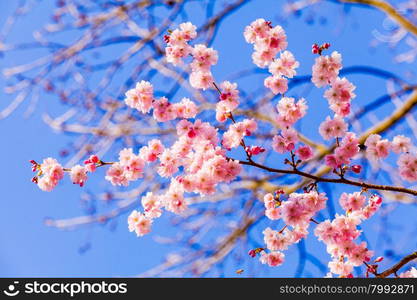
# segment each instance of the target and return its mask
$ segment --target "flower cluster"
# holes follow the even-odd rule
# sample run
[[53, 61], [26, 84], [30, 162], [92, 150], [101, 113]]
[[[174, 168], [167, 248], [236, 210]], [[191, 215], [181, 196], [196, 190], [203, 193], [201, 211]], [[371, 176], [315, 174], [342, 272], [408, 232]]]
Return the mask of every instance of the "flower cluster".
[[241, 122], [233, 123], [235, 124], [230, 125], [228, 130], [223, 134], [222, 146], [226, 148], [227, 149], [235, 148], [239, 146], [244, 136], [250, 136], [257, 128], [257, 123], [252, 119], [246, 119]]
[[351, 132], [347, 132], [341, 141], [335, 149], [333, 154], [325, 155], [325, 164], [335, 169], [340, 168], [344, 165], [349, 165], [351, 159], [355, 157], [359, 152], [360, 148], [359, 147], [359, 141], [355, 134]]
[[[327, 198], [324, 193], [318, 193], [315, 191], [301, 194], [297, 193], [291, 193], [286, 201], [282, 201], [278, 198], [269, 193], [264, 196], [264, 203], [266, 210], [264, 215], [273, 220], [282, 219], [286, 225], [281, 231], [275, 231], [270, 228], [266, 228], [263, 233], [265, 242], [267, 249], [271, 251], [269, 254], [265, 253], [261, 256], [261, 263], [267, 263], [271, 266], [276, 266], [283, 263], [284, 258], [284, 254], [279, 251], [287, 250], [290, 245], [297, 243], [308, 234], [308, 228], [313, 216], [320, 210], [324, 208], [327, 200]], [[288, 226], [292, 226], [291, 230]]]
[[145, 161], [142, 157], [134, 154], [132, 148], [123, 148], [119, 153], [119, 161], [112, 164], [110, 168], [108, 169], [106, 174], [105, 179], [109, 181], [114, 185], [119, 185], [127, 186], [130, 181], [134, 181], [143, 176]]
[[219, 101], [216, 105], [216, 120], [220, 122], [225, 122], [232, 112], [236, 109], [239, 104], [239, 91], [236, 83], [230, 83], [229, 81], [225, 81], [220, 84], [221, 93], [219, 97]]
[[183, 58], [187, 56], [191, 53], [192, 49], [188, 44], [189, 41], [196, 38], [197, 34], [196, 30], [196, 26], [189, 22], [179, 24], [179, 29], [173, 30], [170, 34], [165, 36], [165, 40], [167, 43], [167, 47], [165, 48], [166, 54], [166, 58], [168, 62], [174, 64], [172, 65], [177, 65], [181, 63]]
[[[293, 54], [289, 51], [284, 51], [287, 47], [286, 33], [280, 25], [272, 27], [271, 22], [268, 22], [263, 19], [257, 19], [245, 28], [244, 35], [247, 42], [254, 45], [254, 52], [252, 56], [253, 62], [259, 67], [263, 68], [268, 67], [271, 76], [267, 77], [264, 81], [264, 85], [268, 88], [275, 94], [284, 94], [288, 89], [288, 78], [293, 78], [296, 74], [295, 69], [299, 66], [299, 62], [295, 59]], [[281, 51], [282, 51], [279, 58], [275, 59], [276, 55]]]
[[[217, 51], [202, 44], [188, 45], [197, 35], [196, 27], [190, 23], [184, 23], [164, 37], [167, 44], [165, 51], [167, 61], [175, 65], [181, 64], [187, 56], [191, 56], [189, 81], [192, 87], [204, 90], [212, 86], [220, 93], [215, 109], [216, 121], [223, 123], [230, 119], [231, 123], [223, 132], [210, 123], [196, 118], [199, 111], [198, 105], [186, 97], [179, 102], [173, 104], [165, 97], [155, 98], [153, 84], [143, 80], [126, 92], [124, 101], [127, 106], [145, 114], [152, 112], [153, 118], [159, 122], [172, 121], [177, 135], [171, 145], [163, 145], [159, 139], [152, 139], [135, 153], [131, 147], [120, 150], [117, 162], [103, 162], [97, 155], [91, 155], [83, 164], [64, 169], [54, 158], [47, 158], [40, 164], [31, 160], [33, 171], [38, 173], [32, 180], [44, 191], [51, 191], [68, 172], [72, 183], [82, 186], [86, 183], [89, 173], [95, 172], [98, 167], [109, 165], [105, 178], [116, 186], [126, 186], [144, 176], [145, 166], [153, 163], [155, 172], [163, 179], [160, 190], [147, 192], [141, 196], [142, 210], [133, 210], [127, 220], [129, 230], [139, 236], [149, 233], [155, 219], [161, 217], [164, 210], [176, 214], [183, 214], [189, 206], [188, 192], [203, 196], [215, 194], [218, 184], [229, 183], [237, 178], [242, 170], [242, 165], [250, 165], [267, 170], [304, 176], [315, 181], [304, 187], [304, 193], [290, 193], [287, 197], [282, 189], [274, 194], [266, 194], [263, 199], [266, 217], [272, 220], [282, 220], [285, 226], [279, 231], [268, 227], [263, 232], [266, 248], [256, 248], [248, 253], [253, 257], [259, 254], [261, 263], [271, 266], [281, 265], [285, 258], [284, 251], [307, 236], [311, 222], [318, 224], [314, 232], [318, 239], [326, 244], [328, 252], [332, 258], [328, 265], [331, 273], [344, 277], [351, 277], [353, 268], [366, 263], [369, 272], [376, 274], [376, 265], [367, 265], [373, 255], [365, 242], [355, 243], [361, 233], [358, 226], [377, 212], [382, 203], [382, 198], [376, 195], [367, 198], [364, 193], [373, 185], [346, 180], [344, 176], [347, 169], [358, 174], [362, 169], [361, 165], [351, 165], [351, 160], [357, 157], [361, 149], [366, 150], [366, 156], [374, 162], [387, 157], [391, 151], [400, 155], [397, 161], [400, 176], [407, 181], [417, 181], [417, 156], [412, 150], [411, 139], [399, 134], [390, 141], [377, 134], [370, 134], [364, 143], [354, 133], [349, 131], [345, 119], [350, 113], [355, 86], [345, 78], [338, 77], [342, 66], [340, 53], [334, 52], [328, 57], [321, 54], [329, 48], [331, 44], [313, 45], [312, 52], [318, 55], [313, 66], [311, 80], [316, 87], [329, 87], [323, 94], [335, 116], [328, 116], [319, 126], [319, 134], [326, 140], [336, 139], [333, 152], [324, 156], [324, 161], [340, 178], [328, 181], [364, 186], [361, 192], [342, 193], [338, 201], [346, 214], [319, 223], [313, 219], [316, 213], [326, 207], [327, 195], [319, 192], [318, 183], [326, 179], [309, 173], [303, 162], [311, 159], [315, 152], [309, 145], [315, 145], [295, 130], [295, 123], [305, 116], [308, 107], [304, 98], [297, 99], [284, 96], [288, 89], [288, 80], [295, 76], [299, 63], [287, 49], [286, 33], [281, 26], [273, 26], [263, 19], [257, 19], [245, 28], [244, 36], [247, 42], [254, 45], [253, 61], [257, 66], [268, 69], [271, 75], [264, 80], [264, 85], [275, 94], [283, 94], [277, 105], [276, 125], [279, 129], [272, 139], [272, 148], [276, 153], [292, 155], [283, 162], [293, 168], [284, 171], [260, 165], [251, 157], [267, 151], [259, 145], [247, 146], [243, 138], [253, 135], [259, 124], [253, 119], [235, 120], [233, 113], [239, 105], [239, 91], [236, 83], [224, 81], [217, 86], [210, 69], [218, 60]], [[244, 149], [248, 159], [244, 163], [225, 156], [227, 151], [240, 146]], [[399, 277], [417, 277], [417, 270], [412, 268]], [[380, 263], [382, 256], [373, 261]], [[322, 155], [316, 155], [317, 162]], [[300, 139], [308, 145], [300, 144]]]
[[190, 54], [193, 58], [191, 65], [192, 72], [191, 72], [189, 80], [192, 87], [205, 90], [211, 86], [214, 80], [210, 68], [217, 63], [218, 57], [217, 51], [202, 44], [198, 44], [192, 47], [187, 43], [197, 36], [196, 27], [189, 22], [178, 25], [180, 29], [176, 29], [166, 36], [165, 39], [167, 43], [166, 52], [167, 62], [177, 65], [181, 63], [183, 58], [184, 58]]
[[202, 44], [196, 44], [192, 50], [193, 61], [191, 64], [192, 72], [189, 79], [191, 86], [197, 89], [202, 89], [204, 90], [208, 88], [213, 84], [214, 80], [212, 74], [210, 70], [211, 66], [217, 64], [218, 56], [217, 51], [212, 48], [209, 48]]
[[44, 191], [52, 191], [59, 182], [64, 176], [64, 170], [62, 166], [58, 163], [56, 159], [52, 158], [47, 158], [43, 160], [42, 164], [39, 164], [34, 161], [31, 161], [33, 167], [32, 168], [33, 172], [38, 171], [38, 174], [31, 180], [36, 183], [37, 183], [38, 187]]
[[267, 67], [274, 59], [278, 52], [285, 50], [287, 47], [287, 41], [285, 32], [282, 27], [278, 25], [274, 27], [271, 26], [271, 22], [268, 22], [263, 19], [257, 19], [244, 29], [244, 36], [247, 42], [254, 45], [254, 49], [255, 51], [252, 56], [253, 62], [258, 66], [262, 68]]
[[347, 211], [347, 215], [337, 215], [333, 221], [327, 220], [317, 225], [314, 232], [317, 237], [327, 245], [327, 252], [331, 255], [333, 259], [328, 265], [331, 273], [339, 275], [342, 277], [350, 277], [354, 266], [361, 266], [365, 262], [369, 262], [374, 252], [369, 250], [365, 242], [357, 244], [353, 241], [358, 238], [361, 232], [357, 227], [362, 221], [371, 217], [379, 208], [382, 202], [382, 198], [376, 195], [370, 197], [367, 205], [365, 206], [366, 197], [359, 193], [348, 194], [343, 193], [339, 200], [342, 207]]
[[166, 97], [162, 97], [158, 99], [154, 99], [153, 92], [153, 87], [151, 83], [142, 80], [141, 82], [137, 83], [135, 88], [127, 91], [126, 94], [125, 102], [127, 106], [134, 108], [143, 113], [147, 113], [153, 108], [153, 117], [159, 122], [164, 122], [179, 118], [194, 118], [198, 111], [196, 104], [188, 98], [184, 98], [178, 103], [171, 104]]

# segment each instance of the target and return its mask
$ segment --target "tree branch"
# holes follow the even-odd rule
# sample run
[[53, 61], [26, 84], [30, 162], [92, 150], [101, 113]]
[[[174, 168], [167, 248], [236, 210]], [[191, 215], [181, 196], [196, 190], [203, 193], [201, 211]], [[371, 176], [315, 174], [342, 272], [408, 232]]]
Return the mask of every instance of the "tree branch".
[[399, 261], [399, 262], [392, 267], [381, 273], [375, 275], [379, 278], [383, 278], [387, 277], [392, 274], [396, 274], [398, 270], [399, 270], [406, 264], [415, 259], [417, 259], [417, 251], [416, 251], [411, 254], [406, 256]]
[[384, 1], [380, 0], [339, 0], [340, 2], [347, 3], [353, 3], [366, 5], [374, 7], [384, 12], [390, 17], [394, 20], [402, 27], [417, 37], [417, 27], [411, 22], [406, 18], [399, 14], [395, 8], [388, 3]]
[[304, 172], [297, 169], [285, 170], [287, 169], [277, 169], [265, 166], [257, 163], [251, 160], [252, 161], [240, 161], [239, 164], [247, 165], [255, 167], [269, 171], [269, 172], [285, 174], [292, 174], [301, 176], [307, 178], [311, 179], [317, 182], [322, 182], [339, 183], [349, 185], [356, 186], [368, 189], [380, 190], [400, 192], [409, 194], [417, 196], [417, 191], [401, 187], [392, 186], [386, 185], [380, 185], [362, 182], [350, 180], [345, 178], [325, 178]]

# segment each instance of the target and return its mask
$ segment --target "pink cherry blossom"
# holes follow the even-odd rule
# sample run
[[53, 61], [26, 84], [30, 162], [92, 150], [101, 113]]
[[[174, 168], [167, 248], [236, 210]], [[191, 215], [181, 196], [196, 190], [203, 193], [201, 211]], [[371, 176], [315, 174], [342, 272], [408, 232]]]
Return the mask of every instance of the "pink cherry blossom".
[[288, 89], [288, 82], [286, 78], [276, 75], [275, 75], [267, 77], [264, 81], [264, 85], [271, 90], [273, 94], [284, 94]]
[[334, 51], [330, 56], [321, 56], [317, 57], [313, 66], [312, 71], [313, 75], [312, 76], [312, 81], [317, 87], [321, 87], [325, 86], [329, 84], [336, 79], [339, 74], [339, 72], [342, 67], [341, 60], [341, 56], [338, 52]]
[[226, 148], [228, 149], [235, 148], [239, 146], [244, 136], [249, 136], [257, 129], [257, 125], [255, 121], [252, 119], [245, 119], [244, 121], [235, 123], [229, 126], [229, 128], [223, 135], [222, 145]]
[[212, 75], [211, 72], [205, 71], [199, 71], [195, 72], [190, 73], [190, 85], [195, 88], [197, 89], [201, 89], [205, 90], [211, 87], [213, 83], [214, 80]]
[[294, 56], [291, 52], [287, 51], [285, 51], [280, 54], [280, 58], [273, 61], [269, 66], [269, 71], [272, 75], [277, 76], [284, 76], [288, 78], [292, 78], [296, 75], [296, 71], [294, 70], [299, 67], [299, 62], [295, 60]]
[[337, 116], [335, 116], [333, 120], [328, 115], [325, 120], [320, 124], [319, 131], [320, 135], [326, 140], [327, 140], [338, 137], [342, 137], [346, 134], [347, 130], [347, 125], [345, 121], [341, 118]]
[[72, 167], [70, 172], [70, 176], [73, 183], [76, 184], [80, 185], [81, 188], [87, 180], [87, 171], [86, 167], [78, 165], [77, 165], [73, 167]]
[[143, 113], [147, 113], [151, 110], [152, 106], [153, 96], [153, 87], [151, 83], [143, 80], [136, 84], [136, 88], [126, 91], [126, 97], [125, 102], [127, 106], [137, 109]]
[[362, 209], [365, 203], [366, 199], [366, 197], [359, 192], [355, 192], [351, 194], [345, 193], [343, 193], [339, 199], [339, 202], [343, 209], [347, 211], [354, 211]]
[[281, 265], [284, 261], [285, 256], [284, 255], [282, 252], [276, 251], [275, 252], [271, 252], [267, 254], [264, 251], [261, 255], [260, 259], [261, 263], [266, 264], [271, 267], [275, 267]]
[[399, 154], [405, 152], [409, 152], [411, 147], [411, 142], [410, 138], [406, 137], [402, 135], [398, 135], [394, 137], [391, 144], [392, 151], [397, 154]]
[[296, 122], [300, 119], [305, 116], [307, 108], [306, 102], [304, 98], [300, 98], [297, 102], [294, 98], [286, 97], [282, 97], [278, 103], [277, 108], [279, 114], [277, 120], [278, 125], [282, 128], [290, 127]]
[[367, 148], [366, 147], [366, 152], [367, 156], [371, 159], [378, 160], [376, 159], [386, 158], [389, 154], [390, 149], [391, 151], [391, 143], [386, 139], [381, 139], [381, 136], [377, 134], [370, 134], [364, 144]]
[[402, 178], [410, 182], [412, 182], [417, 181], [417, 155], [413, 154], [405, 153], [406, 154], [401, 154], [398, 159], [397, 164], [399, 167], [399, 173]]
[[299, 159], [303, 161], [306, 161], [313, 157], [313, 151], [310, 146], [306, 145], [298, 148], [295, 152]]
[[156, 195], [151, 192], [147, 192], [147, 194], [146, 195], [142, 197], [141, 202], [144, 209], [145, 215], [147, 217], [152, 219], [154, 218], [158, 218], [161, 216], [162, 212], [161, 207], [162, 209], [163, 204], [160, 198], [162, 198], [160, 196]]
[[152, 219], [148, 218], [144, 214], [140, 213], [135, 210], [134, 209], [130, 215], [129, 214], [128, 221], [128, 227], [130, 232], [136, 231], [135, 232], [137, 236], [142, 236], [150, 232], [152, 223]]

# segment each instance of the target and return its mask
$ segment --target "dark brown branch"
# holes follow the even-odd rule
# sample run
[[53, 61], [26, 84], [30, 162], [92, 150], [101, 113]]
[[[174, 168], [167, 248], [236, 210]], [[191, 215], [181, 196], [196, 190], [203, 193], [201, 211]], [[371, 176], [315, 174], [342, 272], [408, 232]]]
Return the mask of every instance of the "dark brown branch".
[[402, 267], [411, 261], [415, 259], [417, 259], [417, 251], [416, 251], [411, 254], [406, 256], [403, 258], [396, 264], [392, 267], [381, 273], [375, 275], [379, 278], [383, 278], [387, 277], [392, 274], [396, 274]]
[[273, 173], [290, 174], [298, 175], [303, 177], [312, 179], [316, 182], [321, 182], [338, 183], [355, 186], [368, 189], [379, 190], [391, 191], [405, 193], [417, 196], [417, 191], [401, 187], [392, 186], [386, 185], [380, 185], [363, 182], [355, 181], [344, 178], [327, 178], [319, 177], [315, 175], [304, 172], [297, 169], [293, 169], [289, 170], [272, 168], [257, 163], [251, 160], [252, 161], [240, 161], [239, 164], [247, 165], [262, 169]]

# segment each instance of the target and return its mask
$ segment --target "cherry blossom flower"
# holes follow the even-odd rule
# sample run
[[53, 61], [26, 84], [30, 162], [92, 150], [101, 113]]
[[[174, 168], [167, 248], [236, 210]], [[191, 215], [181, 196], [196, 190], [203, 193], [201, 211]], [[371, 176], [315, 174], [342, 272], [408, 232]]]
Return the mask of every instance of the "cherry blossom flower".
[[127, 106], [137, 109], [143, 113], [147, 113], [151, 110], [152, 106], [153, 96], [153, 87], [151, 83], [143, 80], [136, 84], [136, 87], [127, 91], [126, 96], [125, 102]]
[[77, 165], [73, 167], [72, 167], [70, 172], [70, 176], [73, 183], [76, 184], [80, 185], [81, 188], [87, 180], [87, 171], [86, 167], [78, 165]]
[[306, 145], [298, 148], [295, 152], [295, 153], [299, 158], [300, 160], [305, 161], [306, 161], [313, 157], [313, 151], [310, 146]]
[[149, 233], [151, 231], [152, 219], [149, 218], [135, 210], [133, 210], [129, 216], [128, 219], [128, 227], [130, 232], [136, 231], [135, 232], [137, 236], [142, 236]]
[[321, 56], [317, 57], [313, 66], [312, 71], [312, 82], [318, 87], [322, 87], [328, 85], [336, 79], [342, 66], [341, 62], [342, 60], [341, 56], [338, 52], [334, 51], [330, 56]]

